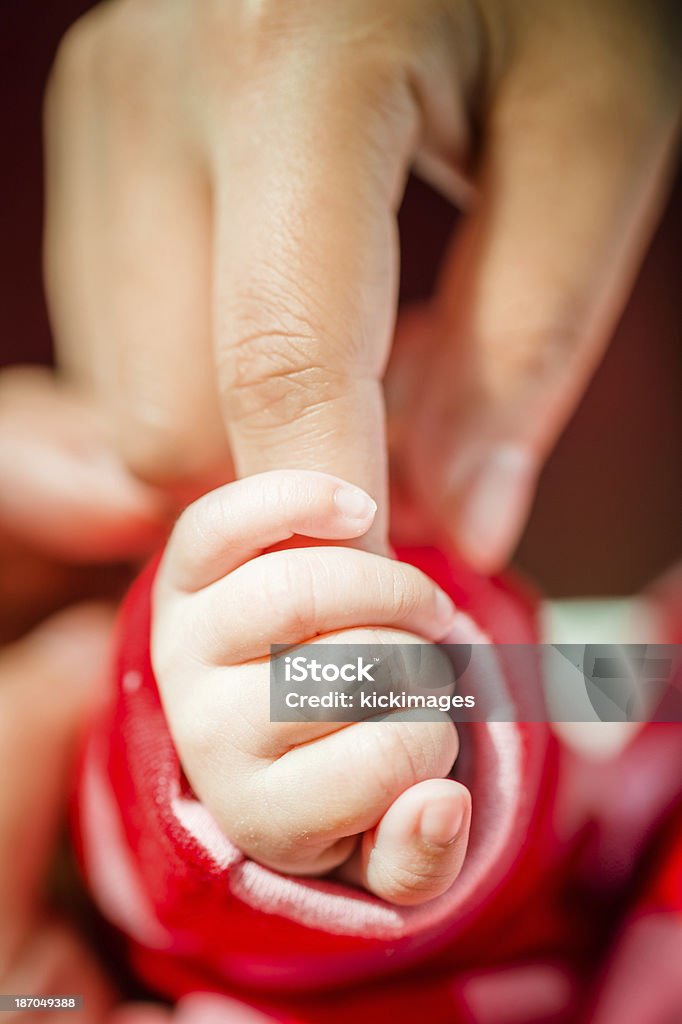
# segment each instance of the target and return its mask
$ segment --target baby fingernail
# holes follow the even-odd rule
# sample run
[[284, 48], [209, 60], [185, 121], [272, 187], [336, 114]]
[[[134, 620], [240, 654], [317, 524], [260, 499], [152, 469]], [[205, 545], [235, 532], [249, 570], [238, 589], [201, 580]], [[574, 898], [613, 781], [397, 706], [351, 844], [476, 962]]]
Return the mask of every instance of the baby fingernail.
[[485, 568], [495, 565], [506, 558], [521, 532], [532, 493], [532, 486], [535, 473], [535, 461], [529, 451], [520, 445], [506, 444], [492, 450], [474, 475], [462, 499], [456, 525], [458, 545], [463, 554], [475, 565]]
[[334, 502], [338, 510], [344, 518], [355, 520], [368, 520], [376, 514], [377, 504], [361, 488], [350, 486], [345, 486], [337, 489], [334, 494]]
[[427, 806], [422, 814], [420, 824], [421, 838], [432, 845], [447, 846], [454, 842], [460, 834], [464, 819], [465, 810], [461, 802], [443, 798], [432, 802]]

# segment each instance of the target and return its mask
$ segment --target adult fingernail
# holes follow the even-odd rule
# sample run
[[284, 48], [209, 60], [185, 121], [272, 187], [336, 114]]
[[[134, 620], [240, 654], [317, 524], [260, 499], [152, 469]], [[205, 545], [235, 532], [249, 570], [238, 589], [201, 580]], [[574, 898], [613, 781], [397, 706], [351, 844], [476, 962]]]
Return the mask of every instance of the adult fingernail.
[[532, 497], [534, 480], [537, 472], [536, 461], [531, 452], [522, 446], [506, 444], [493, 449], [482, 461], [457, 499], [456, 534], [458, 548], [473, 565], [484, 569], [495, 568], [508, 557], [523, 528]]
[[447, 846], [453, 843], [460, 835], [464, 821], [465, 811], [462, 801], [449, 797], [432, 801], [423, 811], [420, 822], [420, 833], [423, 840], [433, 845]]
[[339, 487], [335, 492], [333, 499], [337, 509], [345, 519], [366, 521], [372, 518], [378, 509], [375, 501], [360, 488], [351, 486]]

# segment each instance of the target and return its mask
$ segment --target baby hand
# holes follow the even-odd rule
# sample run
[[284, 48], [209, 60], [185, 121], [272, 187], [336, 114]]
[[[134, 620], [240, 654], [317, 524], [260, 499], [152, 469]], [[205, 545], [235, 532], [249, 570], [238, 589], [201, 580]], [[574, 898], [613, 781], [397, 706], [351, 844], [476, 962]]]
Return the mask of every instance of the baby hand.
[[277, 471], [243, 479], [205, 495], [184, 512], [174, 530], [156, 576], [151, 655], [166, 713], [183, 767], [193, 788], [223, 830], [246, 854], [271, 868], [291, 874], [319, 875], [343, 865], [342, 874], [392, 903], [414, 904], [436, 897], [452, 884], [463, 864], [470, 822], [470, 796], [463, 786], [447, 777], [458, 751], [457, 733], [449, 716], [415, 722], [415, 713], [396, 712], [383, 722], [269, 721], [270, 646], [274, 643], [331, 642], [434, 642], [445, 638], [457, 615], [450, 598], [415, 567], [350, 547], [292, 545], [296, 536], [327, 541], [349, 541], [367, 532], [377, 507], [365, 493], [335, 477], [311, 471]]

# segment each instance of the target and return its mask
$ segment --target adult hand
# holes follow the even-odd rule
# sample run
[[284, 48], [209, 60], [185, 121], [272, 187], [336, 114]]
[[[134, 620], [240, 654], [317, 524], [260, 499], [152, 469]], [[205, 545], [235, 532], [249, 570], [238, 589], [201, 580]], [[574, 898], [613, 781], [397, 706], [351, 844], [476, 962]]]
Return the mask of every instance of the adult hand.
[[[46, 906], [44, 878], [50, 864], [69, 786], [74, 740], [88, 710], [92, 709], [98, 681], [105, 665], [110, 616], [105, 607], [89, 605], [58, 614], [22, 640], [0, 650], [0, 906], [0, 992], [29, 996], [84, 995], [90, 1022], [103, 1020], [114, 1000], [113, 991], [84, 942]], [[29, 1014], [31, 1021], [71, 1019], [68, 1011]]]
[[[113, 465], [105, 438], [101, 437], [96, 414], [66, 390], [59, 390], [48, 371], [25, 368], [0, 373], [0, 655], [0, 981], [0, 992], [18, 995], [84, 995], [87, 1021], [97, 1024], [107, 1017], [116, 995], [84, 941], [47, 904], [45, 886], [72, 781], [74, 745], [79, 731], [102, 696], [112, 612], [107, 604], [90, 602], [53, 615], [54, 610], [93, 586], [92, 575], [74, 563], [113, 558], [141, 543], [153, 522], [154, 498]], [[21, 1012], [30, 1021], [71, 1019], [69, 1011]], [[47, 615], [47, 620], [26, 634], [28, 625]], [[104, 580], [98, 579], [92, 593], [102, 593]]]
[[[174, 1013], [159, 1006], [121, 1005], [113, 980], [107, 978], [86, 940], [54, 910], [46, 896], [46, 886], [72, 780], [74, 747], [79, 733], [106, 693], [105, 679], [113, 609], [102, 601], [83, 603], [54, 614], [55, 609], [88, 592], [100, 596], [108, 591], [107, 561], [143, 551], [156, 539], [163, 520], [156, 496], [127, 476], [111, 457], [106, 429], [96, 411], [39, 368], [16, 368], [0, 373], [0, 724], [0, 993], [32, 996], [83, 995], [82, 1019], [89, 1024], [171, 1024], [210, 1024], [212, 1018], [200, 1000], [185, 1000]], [[19, 1014], [29, 1024], [72, 1020], [72, 1011], [38, 1010]], [[238, 1024], [264, 1020], [247, 1009], [225, 1002], [221, 1020]], [[27, 625], [46, 615], [47, 619], [26, 634]]]
[[116, 428], [119, 451], [142, 480], [200, 490], [229, 476], [225, 424], [238, 475], [286, 466], [331, 471], [369, 490], [380, 504], [372, 542], [381, 548], [386, 534], [386, 454], [382, 382], [394, 333], [398, 272], [396, 213], [410, 166], [471, 211], [443, 267], [437, 294], [427, 310], [403, 325], [418, 343], [397, 373], [406, 436], [400, 450], [407, 486], [429, 504], [465, 555], [487, 569], [505, 560], [523, 524], [542, 461], [578, 399], [616, 320], [664, 199], [679, 111], [679, 4], [668, 2], [545, 0], [348, 0], [342, 3], [115, 0], [90, 11], [67, 35], [57, 59], [47, 103], [48, 206], [46, 264], [53, 322], [64, 364], [75, 378], [95, 389]]
[[[182, 1001], [174, 1012], [155, 1005], [122, 1005], [113, 980], [108, 979], [86, 940], [52, 910], [45, 898], [45, 877], [48, 873], [72, 778], [74, 742], [88, 715], [102, 698], [102, 677], [107, 661], [111, 613], [105, 605], [88, 604], [58, 613], [20, 641], [0, 649], [0, 907], [0, 993], [38, 997], [82, 995], [84, 1001], [80, 1018], [90, 1024], [212, 1024], [218, 1019], [228, 1024], [265, 1024], [266, 1018], [231, 1000], [222, 1000], [215, 1011], [212, 1002], [198, 997]], [[73, 1011], [17, 1011], [16, 1017], [30, 1024], [66, 1024], [73, 1019]]]
[[[50, 559], [66, 564], [98, 564], [146, 555], [161, 543], [168, 525], [168, 509], [155, 491], [132, 478], [114, 452], [107, 420], [100, 409], [70, 386], [59, 383], [52, 372], [42, 367], [17, 366], [0, 371], [0, 553], [24, 556], [31, 552]], [[25, 583], [17, 573], [12, 581], [15, 602], [18, 588]], [[39, 588], [34, 587], [30, 599], [40, 598]]]

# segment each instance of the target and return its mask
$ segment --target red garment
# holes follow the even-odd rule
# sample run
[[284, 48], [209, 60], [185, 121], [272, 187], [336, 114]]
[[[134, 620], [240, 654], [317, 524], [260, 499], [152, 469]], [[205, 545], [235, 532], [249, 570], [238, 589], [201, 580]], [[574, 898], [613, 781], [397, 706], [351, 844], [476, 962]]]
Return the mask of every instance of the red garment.
[[[677, 781], [654, 789], [632, 820], [616, 793], [627, 767], [623, 756], [596, 787], [576, 759], [564, 755], [545, 723], [470, 723], [460, 727], [462, 749], [456, 773], [472, 790], [474, 810], [470, 847], [462, 874], [447, 894], [420, 907], [399, 908], [337, 882], [284, 877], [247, 859], [227, 840], [187, 787], [164, 718], [149, 659], [150, 590], [153, 566], [135, 584], [122, 609], [114, 668], [115, 698], [110, 712], [89, 737], [80, 780], [77, 819], [80, 853], [88, 882], [104, 914], [129, 938], [133, 967], [150, 986], [173, 999], [199, 990], [230, 994], [285, 1022], [375, 1022], [379, 1014], [399, 1023], [420, 1017], [431, 1024], [456, 1020], [488, 1024], [529, 1024], [546, 1020], [571, 1020], [577, 991], [574, 979], [600, 938], [594, 893], [611, 877], [603, 860], [625, 838], [625, 877], [652, 827], [678, 795], [682, 776], [682, 744], [678, 727], [667, 727], [666, 739], [648, 743], [646, 729], [633, 746], [650, 774], [662, 765]], [[432, 549], [401, 551], [400, 556], [430, 573], [494, 642], [533, 643], [537, 637], [531, 601], [500, 580], [483, 579]], [[530, 660], [522, 678], [512, 678], [504, 647], [498, 647], [509, 697], [521, 719], [539, 698], [537, 666]], [[599, 820], [604, 803], [611, 813]]]
[[660, 844], [641, 898], [621, 928], [595, 996], [594, 1005], [584, 1015], [588, 1024], [676, 1024], [682, 1020], [682, 816], [667, 832]]

